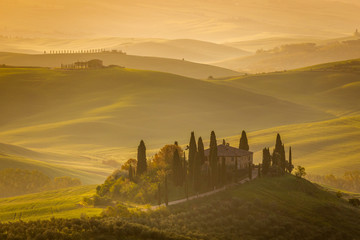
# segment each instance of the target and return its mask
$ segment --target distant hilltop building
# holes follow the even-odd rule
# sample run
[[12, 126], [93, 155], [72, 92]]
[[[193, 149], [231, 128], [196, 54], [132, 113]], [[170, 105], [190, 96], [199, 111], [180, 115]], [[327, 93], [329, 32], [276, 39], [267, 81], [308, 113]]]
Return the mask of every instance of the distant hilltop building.
[[[218, 161], [221, 162], [222, 160], [226, 160], [225, 161], [226, 166], [235, 166], [236, 161], [238, 165], [238, 169], [243, 169], [248, 168], [249, 164], [253, 164], [253, 152], [248, 151], [230, 146], [229, 144], [224, 142], [224, 143], [217, 146], [217, 151]], [[206, 159], [206, 162], [209, 163], [208, 160], [209, 162], [210, 149], [207, 149], [204, 151]]]
[[357, 28], [354, 34], [355, 37], [360, 37], [360, 34]]
[[68, 69], [72, 70], [85, 69], [96, 69], [103, 68], [103, 61], [98, 59], [93, 59], [93, 60], [82, 62], [79, 61], [72, 64], [61, 64], [61, 69]]

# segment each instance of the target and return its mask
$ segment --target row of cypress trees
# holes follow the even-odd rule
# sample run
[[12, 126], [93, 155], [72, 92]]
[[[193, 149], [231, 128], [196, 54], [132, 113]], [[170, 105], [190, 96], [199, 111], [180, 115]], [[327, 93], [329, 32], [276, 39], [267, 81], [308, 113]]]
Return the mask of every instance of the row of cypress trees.
[[[182, 158], [177, 148], [175, 148], [171, 164], [171, 174], [170, 176], [174, 185], [179, 187], [183, 186], [187, 197], [190, 187], [198, 194], [205, 183], [208, 190], [225, 185], [230, 177], [237, 181], [237, 170], [238, 168], [237, 159], [231, 177], [228, 172], [225, 160], [224, 158], [219, 163], [218, 156], [218, 149], [216, 136], [213, 130], [210, 135], [209, 164], [206, 168], [201, 168], [205, 162], [205, 151], [202, 136], [196, 141], [194, 132], [191, 132], [189, 144], [186, 148], [188, 151], [188, 160], [186, 160], [185, 152]], [[139, 176], [143, 174], [147, 171], [146, 148], [144, 141], [141, 139], [137, 153], [137, 158], [136, 175]], [[166, 175], [163, 184], [158, 184], [158, 198], [161, 202], [161, 196], [165, 196], [164, 200], [166, 204], [168, 196], [168, 176]], [[246, 132], [242, 130], [239, 146], [239, 148], [248, 151], [249, 147]], [[129, 176], [130, 180], [133, 180], [135, 175], [135, 170], [130, 164], [129, 171]], [[179, 144], [176, 141], [175, 145]]]

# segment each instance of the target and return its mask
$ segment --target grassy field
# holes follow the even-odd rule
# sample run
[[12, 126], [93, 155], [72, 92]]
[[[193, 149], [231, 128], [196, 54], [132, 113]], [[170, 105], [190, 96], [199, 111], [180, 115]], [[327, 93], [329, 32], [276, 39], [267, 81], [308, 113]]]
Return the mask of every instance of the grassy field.
[[74, 178], [79, 178], [83, 184], [93, 184], [98, 183], [102, 181], [106, 178], [107, 173], [112, 171], [108, 169], [103, 169], [102, 172], [99, 166], [97, 170], [94, 167], [94, 171], [92, 174], [90, 169], [81, 170], [77, 169], [81, 164], [75, 162], [72, 166], [65, 163], [61, 164], [56, 164], [22, 157], [14, 155], [6, 155], [0, 154], [0, 159], [1, 163], [0, 166], [0, 170], [11, 168], [15, 168], [31, 170], [38, 170], [46, 175], [51, 178], [67, 176]]
[[321, 65], [312, 66], [302, 69], [285, 72], [271, 73], [252, 75], [237, 78], [233, 78], [226, 80], [219, 80], [218, 83], [266, 95], [271, 96], [298, 104], [313, 107], [337, 116], [342, 116], [352, 114], [359, 114], [360, 110], [360, 103], [359, 99], [360, 83], [359, 74], [360, 64], [360, 60], [349, 60], [349, 61], [330, 63]]
[[[248, 137], [250, 146], [250, 150], [255, 152], [254, 159], [255, 163], [261, 162], [262, 158], [262, 148], [267, 147], [274, 148], [276, 134], [280, 133], [287, 152], [288, 154], [288, 147], [292, 146], [292, 154], [294, 165], [303, 165], [308, 173], [317, 174], [330, 174], [343, 175], [344, 172], [354, 170], [360, 168], [360, 147], [357, 140], [360, 139], [360, 115], [346, 117], [325, 121], [309, 123], [287, 125], [248, 133]], [[238, 146], [240, 135], [225, 138], [233, 146]]]
[[268, 177], [257, 179], [243, 185], [234, 187], [220, 193], [204, 198], [173, 206], [157, 211], [147, 213], [137, 217], [121, 218], [134, 222], [143, 224], [154, 228], [195, 239], [332, 239], [356, 239], [360, 233], [358, 228], [360, 212], [358, 208], [352, 207], [346, 200], [337, 198], [334, 193], [324, 191], [306, 180], [287, 175], [283, 177]]
[[9, 198], [0, 198], [0, 221], [4, 222], [8, 221], [19, 220], [20, 218], [25, 221], [32, 220], [56, 218], [79, 218], [81, 214], [85, 214], [88, 216], [95, 216], [100, 214], [102, 210], [99, 208], [83, 207], [80, 203], [84, 197], [92, 196], [95, 192], [96, 185], [87, 185], [78, 187], [68, 188], [51, 191], [20, 196]]
[[68, 156], [74, 155], [85, 157], [71, 160], [79, 165], [91, 163], [99, 165], [102, 159], [124, 160], [135, 155], [136, 148], [140, 139], [144, 139], [150, 156], [162, 146], [177, 140], [181, 144], [187, 142], [191, 131], [195, 130], [196, 134], [207, 138], [212, 129], [216, 130], [217, 134], [225, 136], [240, 132], [245, 127], [249, 130], [260, 129], [297, 122], [312, 121], [332, 117], [330, 114], [270, 97], [235, 88], [164, 73], [116, 68], [82, 71], [69, 71], [42, 69], [10, 69], [2, 68], [0, 72], [0, 108], [4, 117], [0, 119], [0, 137], [2, 142], [42, 151], [62, 153]]

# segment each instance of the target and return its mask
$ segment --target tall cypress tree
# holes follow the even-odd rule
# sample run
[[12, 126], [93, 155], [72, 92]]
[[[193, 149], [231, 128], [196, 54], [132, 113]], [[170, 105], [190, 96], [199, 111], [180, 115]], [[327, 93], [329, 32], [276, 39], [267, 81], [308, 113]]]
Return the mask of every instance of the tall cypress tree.
[[196, 142], [194, 132], [191, 132], [191, 136], [189, 146], [189, 153], [188, 157], [189, 165], [189, 173], [191, 180], [193, 177], [193, 173], [195, 157], [197, 150]]
[[269, 148], [264, 148], [263, 150], [262, 167], [262, 174], [264, 175], [268, 174], [269, 169], [271, 164], [271, 157]]
[[289, 152], [289, 159], [288, 168], [288, 172], [291, 173], [294, 167], [292, 163], [292, 150], [290, 145]]
[[182, 177], [183, 173], [181, 163], [180, 157], [178, 151], [178, 149], [175, 149], [173, 157], [172, 170], [173, 182], [175, 186], [179, 186], [182, 185]]
[[139, 146], [138, 145], [137, 160], [137, 171], [136, 171], [138, 176], [142, 175], [145, 171], [146, 173], [147, 167], [146, 152], [146, 148], [143, 140], [141, 140]]
[[285, 148], [283, 144], [279, 133], [278, 133], [276, 138], [276, 142], [275, 147], [273, 154], [273, 165], [276, 165], [282, 172], [283, 173], [285, 172], [286, 164]]
[[240, 149], [248, 151], [249, 149], [248, 141], [247, 136], [245, 131], [243, 129], [242, 134], [240, 139], [239, 148]]
[[217, 168], [218, 163], [217, 148], [217, 143], [216, 136], [214, 131], [211, 132], [210, 141], [210, 149], [209, 158], [211, 173], [211, 185], [213, 189], [216, 186], [218, 178], [217, 177], [218, 173]]
[[205, 161], [204, 145], [201, 137], [199, 137], [198, 142], [198, 152], [200, 159], [200, 164], [203, 165]]

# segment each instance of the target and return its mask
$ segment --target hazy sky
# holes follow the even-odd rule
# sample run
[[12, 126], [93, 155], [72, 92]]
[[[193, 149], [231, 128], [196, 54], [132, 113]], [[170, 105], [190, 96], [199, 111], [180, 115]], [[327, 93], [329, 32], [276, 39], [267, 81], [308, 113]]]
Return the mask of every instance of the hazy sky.
[[245, 38], [290, 35], [296, 35], [324, 37], [334, 37], [349, 34], [360, 27], [360, 0], [354, 0], [200, 0], [104, 0], [98, 1], [84, 0], [1, 0], [0, 15], [0, 35], [35, 37], [69, 38], [106, 37], [112, 36], [121, 37], [176, 38], [191, 38], [214, 41], [228, 41]]

